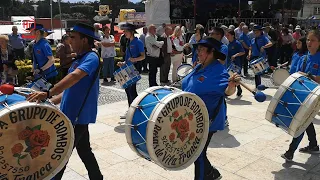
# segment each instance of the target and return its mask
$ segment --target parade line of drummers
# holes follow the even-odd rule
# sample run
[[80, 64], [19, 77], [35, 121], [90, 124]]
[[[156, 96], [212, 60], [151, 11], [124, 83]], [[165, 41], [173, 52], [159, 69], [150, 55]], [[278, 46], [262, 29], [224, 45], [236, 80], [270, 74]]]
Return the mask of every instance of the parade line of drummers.
[[[182, 90], [196, 94], [205, 102], [208, 110], [220, 105], [220, 113], [215, 118], [209, 129], [209, 133], [206, 145], [201, 154], [195, 162], [195, 170], [194, 179], [198, 180], [203, 179], [207, 180], [218, 179], [222, 177], [218, 170], [212, 166], [206, 155], [207, 148], [213, 134], [224, 129], [226, 125], [226, 103], [217, 103], [222, 99], [235, 93], [239, 96], [243, 93], [239, 83], [241, 76], [248, 76], [248, 61], [264, 56], [268, 58], [268, 62], [271, 67], [287, 62], [290, 67], [290, 73], [303, 72], [310, 75], [316, 82], [320, 83], [320, 73], [318, 69], [320, 62], [320, 32], [316, 28], [305, 31], [298, 26], [283, 27], [279, 24], [270, 25], [266, 23], [262, 26], [253, 24], [247, 25], [242, 22], [237, 28], [233, 26], [227, 27], [223, 25], [211, 28], [206, 35], [203, 25], [196, 25], [195, 32], [187, 43], [185, 39], [185, 28], [178, 26], [174, 27], [164, 24], [159, 27], [153, 25], [143, 28], [143, 33], [140, 37], [136, 37], [136, 27], [128, 23], [120, 27], [125, 31], [120, 40], [120, 48], [125, 60], [116, 64], [121, 67], [129, 63], [133, 64], [140, 73], [149, 73], [149, 87], [158, 86], [156, 79], [158, 68], [160, 66], [160, 85], [169, 85], [180, 80], [177, 74], [177, 69], [183, 62], [184, 51], [191, 52], [193, 72], [181, 81]], [[74, 131], [75, 135], [75, 146], [81, 159], [87, 168], [90, 179], [97, 180], [104, 179], [90, 145], [88, 124], [96, 122], [99, 91], [99, 80], [100, 56], [103, 60], [103, 76], [106, 83], [115, 82], [114, 74], [115, 41], [108, 26], [103, 26], [102, 32], [99, 28], [99, 24], [90, 25], [79, 23], [62, 37], [61, 43], [57, 47], [57, 55], [60, 59], [61, 67], [57, 70], [54, 65], [54, 58], [51, 47], [45, 37], [51, 33], [40, 24], [30, 26], [31, 34], [37, 38], [26, 48], [31, 55], [33, 62], [32, 74], [36, 77], [41, 77], [53, 85], [49, 90], [43, 92], [37, 91], [30, 94], [26, 100], [33, 102], [38, 102], [50, 98], [54, 104], [61, 104], [60, 109], [75, 125]], [[17, 69], [14, 62], [16, 56], [23, 53], [19, 46], [19, 50], [13, 47], [21, 41], [21, 36], [13, 27], [13, 33], [8, 36], [0, 35], [1, 59], [2, 83], [12, 83], [15, 75], [11, 73]], [[299, 149], [300, 152], [310, 153], [319, 151], [313, 124], [306, 129], [310, 142], [309, 146]], [[302, 138], [303, 137], [294, 138], [288, 150], [282, 157], [290, 161]], [[135, 83], [125, 88], [129, 106], [138, 95]], [[230, 76], [226, 70], [231, 63], [241, 67], [241, 71]], [[64, 78], [58, 82], [56, 81], [57, 71], [63, 72]], [[261, 85], [261, 76], [255, 75], [255, 86]], [[55, 180], [62, 179], [64, 168], [54, 177]], [[169, 72], [172, 67], [172, 76], [169, 80]], [[81, 107], [85, 97], [88, 97], [83, 107]], [[82, 113], [78, 116], [79, 108]], [[303, 59], [308, 59], [304, 63]], [[271, 68], [269, 73], [273, 73]]]

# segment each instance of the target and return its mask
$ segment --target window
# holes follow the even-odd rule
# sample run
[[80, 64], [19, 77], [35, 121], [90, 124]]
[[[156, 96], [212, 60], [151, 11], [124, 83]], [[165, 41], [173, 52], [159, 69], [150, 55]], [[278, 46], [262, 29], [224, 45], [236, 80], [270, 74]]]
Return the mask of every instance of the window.
[[314, 13], [312, 14], [316, 15], [320, 15], [320, 7], [314, 7]]

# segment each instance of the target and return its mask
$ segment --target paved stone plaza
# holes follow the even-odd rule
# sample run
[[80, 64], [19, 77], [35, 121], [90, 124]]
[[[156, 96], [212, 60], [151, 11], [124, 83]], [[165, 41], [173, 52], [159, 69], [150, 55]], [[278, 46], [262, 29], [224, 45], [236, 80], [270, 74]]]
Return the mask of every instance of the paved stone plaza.
[[[312, 155], [296, 152], [293, 163], [287, 163], [279, 156], [286, 151], [292, 138], [274, 125], [265, 120], [265, 113], [268, 105], [276, 89], [271, 88], [264, 91], [267, 95], [267, 100], [263, 103], [257, 103], [249, 92], [244, 90], [242, 98], [238, 98], [234, 95], [227, 100], [228, 106], [228, 116], [230, 124], [229, 128], [215, 134], [212, 139], [208, 149], [208, 157], [213, 165], [217, 167], [225, 180], [239, 180], [243, 179], [258, 180], [262, 179], [269, 180], [316, 180], [320, 179], [320, 159], [318, 155]], [[192, 180], [194, 168], [193, 165], [184, 170], [178, 171], [167, 171], [152, 163], [139, 157], [131, 150], [127, 144], [124, 131], [124, 120], [120, 120], [119, 116], [123, 114], [127, 109], [127, 105], [126, 96], [123, 90], [118, 85], [108, 86], [102, 84], [99, 102], [99, 107], [97, 123], [90, 126], [92, 147], [105, 179], [112, 180], [162, 180], [166, 179], [175, 180]], [[67, 169], [62, 180], [82, 180], [89, 179], [85, 168], [75, 150], [70, 159]], [[139, 91], [146, 89], [148, 85], [147, 76], [144, 75], [138, 86]], [[320, 129], [319, 122], [320, 117], [314, 121], [319, 140], [320, 138]], [[307, 145], [307, 137], [305, 136], [300, 146]], [[264, 84], [270, 85], [270, 82], [266, 76], [263, 80]], [[252, 85], [252, 78], [248, 78], [243, 80]]]

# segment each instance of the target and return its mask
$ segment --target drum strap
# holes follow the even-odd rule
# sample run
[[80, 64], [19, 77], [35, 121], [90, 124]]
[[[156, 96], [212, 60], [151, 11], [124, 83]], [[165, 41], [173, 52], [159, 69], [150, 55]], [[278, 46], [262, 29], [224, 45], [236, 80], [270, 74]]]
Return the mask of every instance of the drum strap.
[[221, 108], [222, 103], [224, 99], [224, 96], [222, 96], [219, 101], [217, 107], [216, 105], [215, 109], [212, 110], [214, 111], [210, 111], [213, 113], [211, 117], [212, 117], [210, 120], [210, 125], [214, 122]]
[[90, 92], [95, 82], [98, 77], [98, 76], [100, 73], [101, 66], [100, 62], [100, 58], [99, 61], [98, 66], [95, 72], [93, 80], [90, 85], [87, 92], [83, 102], [81, 106], [75, 121], [73, 125], [75, 126], [77, 124], [78, 118], [79, 118], [82, 111], [86, 102]]
[[304, 72], [306, 68], [307, 56], [306, 54], [303, 62], [302, 71], [303, 72]]

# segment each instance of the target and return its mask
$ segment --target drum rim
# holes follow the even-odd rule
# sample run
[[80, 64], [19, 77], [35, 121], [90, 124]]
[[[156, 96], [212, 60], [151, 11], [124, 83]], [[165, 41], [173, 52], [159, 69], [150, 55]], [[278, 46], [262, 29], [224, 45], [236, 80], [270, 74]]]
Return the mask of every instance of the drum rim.
[[[179, 70], [183, 68], [181, 67], [190, 67], [190, 70], [193, 70], [193, 66], [190, 64], [181, 64], [177, 69], [177, 75], [181, 78], [182, 77], [186, 77], [188, 74], [184, 76], [179, 75]], [[189, 75], [191, 73], [190, 71]]]
[[[63, 116], [65, 117], [66, 121], [69, 125], [70, 128], [71, 126], [70, 135], [70, 145], [66, 153], [66, 155], [59, 165], [53, 170], [51, 174], [48, 174], [45, 178], [44, 176], [44, 180], [49, 180], [54, 177], [57, 173], [59, 173], [64, 166], [65, 166], [69, 159], [72, 153], [74, 144], [74, 138], [75, 138], [73, 125], [68, 117], [61, 111], [59, 109], [53, 108], [49, 105], [44, 103], [39, 104], [39, 103], [30, 102], [26, 101], [21, 102], [23, 103], [17, 103], [10, 106], [10, 109], [6, 108], [0, 109], [0, 117], [4, 116], [6, 113], [10, 112], [14, 108], [18, 109], [26, 107], [30, 107], [35, 106], [35, 107], [39, 106], [43, 106], [47, 108], [51, 108], [55, 110], [56, 111], [60, 111]], [[27, 89], [29, 89], [28, 87]]]
[[153, 138], [147, 138], [147, 148], [150, 156], [153, 161], [160, 166], [165, 169], [173, 171], [176, 171], [184, 169], [188, 167], [193, 163], [195, 162], [202, 152], [207, 140], [209, 131], [210, 124], [209, 123], [209, 117], [207, 109], [202, 99], [195, 94], [193, 93], [181, 91], [182, 92], [173, 93], [166, 97], [162, 99], [162, 103], [158, 103], [152, 112], [150, 116], [152, 120], [151, 121], [153, 122], [152, 125], [153, 125], [152, 129], [149, 129], [149, 125], [148, 123], [147, 131], [147, 135], [153, 133], [153, 128], [155, 124], [154, 123], [156, 121], [156, 117], [158, 117], [165, 105], [173, 99], [181, 95], [185, 95], [186, 94], [191, 96], [197, 99], [198, 103], [201, 104], [202, 110], [203, 108], [204, 120], [205, 124], [207, 124], [207, 129], [205, 126], [203, 134], [202, 141], [198, 148], [190, 159], [184, 164], [178, 167], [172, 168], [166, 167], [161, 164], [155, 154], [155, 152], [153, 148]]
[[287, 79], [290, 75], [290, 74], [287, 70], [279, 68], [279, 69], [274, 70], [272, 74], [271, 75], [271, 80], [273, 84], [273, 85], [278, 86], [280, 86], [284, 81], [280, 84], [275, 82], [276, 77], [273, 76], [275, 76], [278, 71], [278, 73], [281, 72], [279, 73], [286, 72], [285, 76], [286, 75], [288, 75]]

